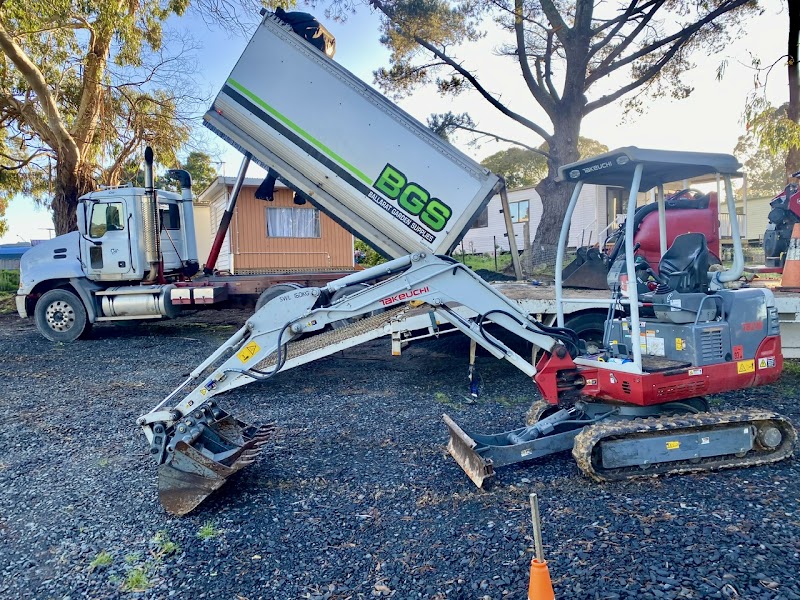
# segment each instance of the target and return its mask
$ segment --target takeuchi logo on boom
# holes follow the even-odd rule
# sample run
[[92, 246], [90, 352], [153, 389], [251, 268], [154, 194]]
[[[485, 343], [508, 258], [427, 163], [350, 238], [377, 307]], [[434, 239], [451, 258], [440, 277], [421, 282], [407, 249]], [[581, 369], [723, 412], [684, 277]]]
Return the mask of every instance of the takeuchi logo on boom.
[[429, 292], [429, 288], [427, 285], [426, 287], [414, 289], [407, 292], [402, 292], [396, 295], [381, 299], [381, 303], [385, 306], [391, 305], [396, 303], [410, 300], [425, 293]]

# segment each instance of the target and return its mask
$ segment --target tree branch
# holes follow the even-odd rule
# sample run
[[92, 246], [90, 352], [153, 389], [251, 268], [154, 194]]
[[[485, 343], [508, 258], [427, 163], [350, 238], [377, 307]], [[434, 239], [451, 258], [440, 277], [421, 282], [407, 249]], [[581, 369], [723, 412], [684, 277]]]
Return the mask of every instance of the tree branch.
[[517, 55], [524, 80], [529, 90], [535, 99], [550, 116], [556, 108], [556, 104], [551, 96], [547, 95], [535, 80], [530, 68], [527, 58], [524, 28], [523, 25], [523, 0], [514, 0], [514, 26], [517, 49]]
[[[400, 32], [414, 41], [419, 45], [432, 53], [438, 58], [456, 71], [469, 82], [482, 97], [503, 114], [535, 132], [547, 141], [551, 141], [551, 135], [539, 125], [523, 116], [511, 110], [500, 102], [485, 89], [481, 85], [472, 74], [455, 61], [425, 40], [416, 36], [410, 36], [400, 28]], [[381, 0], [369, 0], [370, 4], [379, 10], [391, 20], [396, 23], [393, 17], [393, 12], [390, 8], [385, 6]]]
[[55, 100], [41, 72], [18, 45], [0, 22], [0, 47], [13, 63], [34, 91], [45, 115], [45, 121], [37, 119], [30, 123], [44, 139], [52, 139], [60, 153], [63, 153], [65, 159], [73, 164], [78, 164], [80, 155], [77, 145], [65, 126]]

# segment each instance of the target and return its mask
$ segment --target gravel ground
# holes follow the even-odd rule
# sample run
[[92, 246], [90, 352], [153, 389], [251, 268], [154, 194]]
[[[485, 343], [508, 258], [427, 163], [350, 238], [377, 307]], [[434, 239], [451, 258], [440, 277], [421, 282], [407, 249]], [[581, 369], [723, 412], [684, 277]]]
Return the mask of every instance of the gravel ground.
[[[529, 381], [512, 367], [488, 357], [478, 358], [485, 390], [475, 405], [466, 403], [466, 345], [453, 339], [418, 343], [398, 358], [389, 357], [389, 341], [380, 341], [234, 391], [223, 403], [244, 421], [276, 421], [280, 430], [273, 453], [242, 472], [195, 512], [180, 519], [165, 514], [157, 501], [156, 472], [134, 420], [164, 397], [247, 317], [243, 311], [219, 311], [151, 325], [97, 327], [92, 339], [69, 345], [52, 345], [13, 315], [0, 317], [0, 598], [203, 598], [233, 600], [323, 598], [525, 599], [532, 546], [528, 493], [539, 493], [546, 555], [558, 599], [673, 598], [799, 599], [800, 595], [800, 464], [796, 458], [769, 467], [599, 485], [583, 478], [567, 453], [503, 470], [490, 491], [476, 490], [446, 452], [445, 410], [466, 428], [499, 430], [518, 426], [535, 394]], [[800, 423], [800, 367], [791, 364], [779, 385], [714, 398], [719, 409], [748, 405], [774, 409]]]

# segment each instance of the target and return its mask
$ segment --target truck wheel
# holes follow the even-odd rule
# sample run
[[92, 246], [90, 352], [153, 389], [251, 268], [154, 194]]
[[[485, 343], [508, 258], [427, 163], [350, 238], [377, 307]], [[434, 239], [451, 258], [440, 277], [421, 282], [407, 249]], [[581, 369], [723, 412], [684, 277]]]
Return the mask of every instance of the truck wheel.
[[35, 322], [40, 333], [47, 339], [57, 342], [71, 342], [88, 333], [91, 327], [87, 315], [86, 309], [78, 296], [66, 289], [55, 289], [47, 292], [40, 297], [35, 308]]
[[606, 313], [585, 313], [570, 317], [565, 318], [565, 326], [575, 332], [580, 338], [586, 342], [587, 352], [591, 354], [599, 352], [603, 347], [603, 341]]
[[[344, 298], [368, 288], [368, 284], [352, 284], [354, 285], [347, 286], [335, 292], [331, 298], [331, 304], [340, 299]], [[330, 327], [333, 329], [338, 329], [361, 319], [375, 315], [383, 311], [379, 309], [359, 316], [335, 321], [330, 323]]]
[[271, 286], [260, 295], [255, 306], [255, 310], [257, 311], [270, 301], [278, 296], [290, 291], [298, 289], [302, 287], [301, 285], [293, 283], [288, 283], [284, 284], [279, 284]]

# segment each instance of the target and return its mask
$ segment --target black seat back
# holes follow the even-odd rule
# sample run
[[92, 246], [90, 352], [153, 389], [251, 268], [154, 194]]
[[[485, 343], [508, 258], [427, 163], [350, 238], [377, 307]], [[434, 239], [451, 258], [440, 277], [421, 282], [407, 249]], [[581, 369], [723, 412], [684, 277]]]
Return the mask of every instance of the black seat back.
[[671, 288], [681, 293], [704, 293], [708, 291], [708, 273], [709, 253], [705, 236], [700, 233], [688, 233], [677, 236], [673, 243], [663, 256], [659, 264], [659, 272], [662, 277], [667, 279]]

